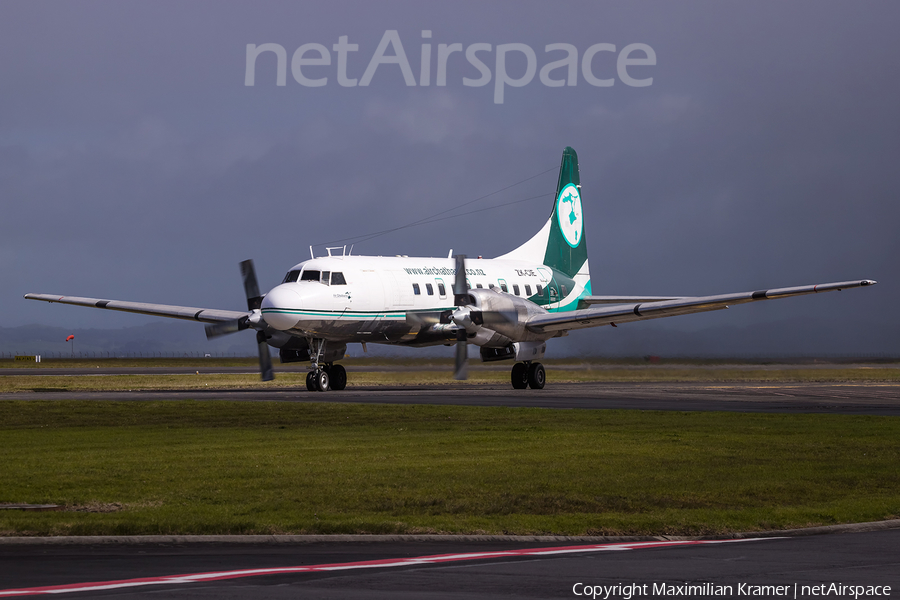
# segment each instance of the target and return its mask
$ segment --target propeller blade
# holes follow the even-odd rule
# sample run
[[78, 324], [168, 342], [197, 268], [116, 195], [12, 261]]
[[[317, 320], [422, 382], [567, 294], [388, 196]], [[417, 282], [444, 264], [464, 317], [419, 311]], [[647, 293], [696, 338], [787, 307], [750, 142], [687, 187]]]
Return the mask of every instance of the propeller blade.
[[[258, 349], [260, 372], [262, 381], [270, 381], [275, 378], [272, 362], [266, 335], [263, 330], [266, 326], [265, 322], [261, 320], [260, 309], [262, 300], [254, 267], [253, 261], [248, 259], [240, 263], [240, 267], [248, 308], [254, 315], [237, 320], [243, 322], [243, 326], [239, 329], [245, 329], [251, 327], [258, 329], [256, 336]], [[209, 336], [209, 325], [207, 331]], [[254, 321], [251, 323], [251, 316]]]
[[242, 317], [237, 319], [208, 324], [205, 327], [206, 335], [208, 339], [212, 339], [218, 337], [247, 329], [249, 326], [247, 317]]
[[252, 260], [245, 260], [240, 263], [240, 268], [243, 280], [244, 287], [247, 300], [248, 310], [252, 311], [260, 308], [262, 299], [259, 289], [253, 262]]
[[[465, 264], [465, 255], [456, 255], [456, 272], [453, 290], [454, 292], [454, 305], [458, 307], [467, 305], [469, 301]], [[456, 349], [454, 378], [457, 380], [463, 380], [467, 379], [467, 361], [468, 357], [467, 344], [467, 333], [465, 329], [461, 328], [457, 331], [456, 338]]]
[[466, 255], [456, 255], [456, 274], [453, 288], [454, 294], [454, 302], [455, 306], [461, 306], [469, 303], [465, 264]]
[[272, 381], [275, 377], [270, 353], [264, 332], [258, 331], [256, 336], [257, 340], [259, 357], [260, 371], [262, 381]]
[[455, 365], [454, 379], [459, 380], [467, 380], [467, 361], [468, 357], [467, 348], [467, 334], [465, 329], [461, 329], [457, 331], [457, 335]]

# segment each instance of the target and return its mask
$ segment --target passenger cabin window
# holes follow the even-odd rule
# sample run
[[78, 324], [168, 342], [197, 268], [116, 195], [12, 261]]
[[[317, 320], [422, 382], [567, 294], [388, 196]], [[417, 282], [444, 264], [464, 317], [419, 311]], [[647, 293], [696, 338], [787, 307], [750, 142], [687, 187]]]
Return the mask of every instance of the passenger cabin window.
[[536, 292], [538, 296], [544, 296], [542, 287], [540, 284], [536, 284]]
[[346, 281], [344, 277], [342, 272], [333, 272], [331, 276], [331, 285], [346, 285]]
[[330, 272], [328, 271], [323, 271], [322, 274], [321, 278], [321, 282], [325, 284], [325, 285], [329, 285], [330, 283]]
[[481, 289], [483, 289], [483, 285], [481, 283], [477, 283], [479, 284], [476, 284], [476, 288]]
[[516, 296], [520, 295], [520, 290], [518, 284], [513, 284], [513, 292]]
[[439, 294], [442, 297], [446, 295], [446, 291], [445, 286], [442, 282], [437, 282]]
[[287, 273], [282, 283], [288, 283], [297, 281], [300, 275], [301, 270], [292, 270]]
[[490, 283], [489, 285], [489, 289], [493, 289], [495, 288], [494, 284]]
[[418, 283], [414, 283], [412, 284], [414, 295], [420, 295], [420, 288]]
[[501, 283], [500, 286], [502, 291], [504, 292], [508, 292], [508, 289], [506, 283]]
[[532, 294], [530, 284], [525, 284], [525, 292], [526, 296], [530, 297]]
[[302, 274], [300, 280], [303, 281], [319, 281], [320, 277], [320, 271], [316, 270], [305, 270]]
[[432, 296], [434, 293], [433, 287], [431, 283], [427, 283], [425, 284], [427, 295]]

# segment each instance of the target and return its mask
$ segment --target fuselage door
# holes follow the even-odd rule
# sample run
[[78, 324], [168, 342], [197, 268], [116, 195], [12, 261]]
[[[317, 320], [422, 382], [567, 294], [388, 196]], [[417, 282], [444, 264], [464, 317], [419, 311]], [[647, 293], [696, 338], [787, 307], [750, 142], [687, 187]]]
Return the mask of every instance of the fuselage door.
[[390, 297], [392, 305], [399, 307], [412, 306], [414, 302], [412, 283], [405, 272], [397, 270], [383, 271], [384, 279], [387, 283], [387, 287], [391, 289]]

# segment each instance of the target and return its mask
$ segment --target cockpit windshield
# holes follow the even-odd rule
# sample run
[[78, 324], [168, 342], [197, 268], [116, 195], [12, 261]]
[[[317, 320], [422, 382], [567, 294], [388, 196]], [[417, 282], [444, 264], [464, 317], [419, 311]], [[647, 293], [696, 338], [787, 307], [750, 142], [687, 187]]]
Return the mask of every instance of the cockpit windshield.
[[320, 277], [320, 270], [303, 270], [300, 280], [303, 281], [319, 281]]
[[298, 280], [300, 274], [300, 270], [292, 270], [287, 273], [282, 283], [286, 283], [295, 282]]

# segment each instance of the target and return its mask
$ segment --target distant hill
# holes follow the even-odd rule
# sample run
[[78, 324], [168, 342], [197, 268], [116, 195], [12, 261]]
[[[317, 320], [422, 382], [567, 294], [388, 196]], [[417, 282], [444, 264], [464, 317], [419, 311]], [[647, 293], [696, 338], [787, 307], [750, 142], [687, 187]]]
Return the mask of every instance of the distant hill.
[[211, 354], [248, 356], [257, 354], [253, 332], [243, 332], [210, 341], [206, 339], [203, 326], [197, 323], [176, 321], [161, 321], [140, 326], [112, 329], [70, 329], [37, 325], [28, 325], [11, 328], [0, 328], [0, 354], [39, 354], [48, 356], [60, 353], [67, 356], [71, 351], [70, 344], [64, 341], [68, 335], [74, 335], [74, 349], [76, 353], [100, 356], [149, 355], [179, 356], [187, 354]]
[[[840, 321], [809, 319], [763, 322], [752, 326], [733, 326], [723, 325], [690, 331], [677, 329], [660, 321], [626, 324], [617, 328], [605, 327], [574, 332], [568, 337], [551, 340], [547, 356], [642, 356], [723, 357], [860, 356], [900, 356], [900, 326], [885, 326], [877, 323], [845, 325]], [[0, 354], [41, 354], [45, 356], [70, 353], [70, 345], [63, 340], [73, 333], [76, 353], [100, 356], [150, 355], [177, 356], [201, 354], [255, 356], [256, 348], [252, 330], [208, 341], [201, 324], [189, 322], [162, 320], [144, 325], [115, 329], [72, 329], [34, 325], [0, 329]], [[421, 349], [395, 348], [370, 344], [368, 348], [371, 355], [452, 356], [452, 349], [441, 346]], [[361, 346], [353, 344], [347, 350], [353, 356], [362, 355]], [[477, 349], [471, 348], [471, 356], [477, 356]]]
[[802, 318], [767, 322], [746, 326], [721, 325], [695, 330], [680, 330], [662, 322], [633, 323], [614, 328], [604, 327], [590, 335], [580, 332], [572, 333], [568, 349], [571, 354], [614, 356], [643, 356], [650, 355], [692, 357], [828, 357], [881, 356], [900, 357], [900, 326], [872, 323], [865, 325], [849, 325], [835, 320]]

